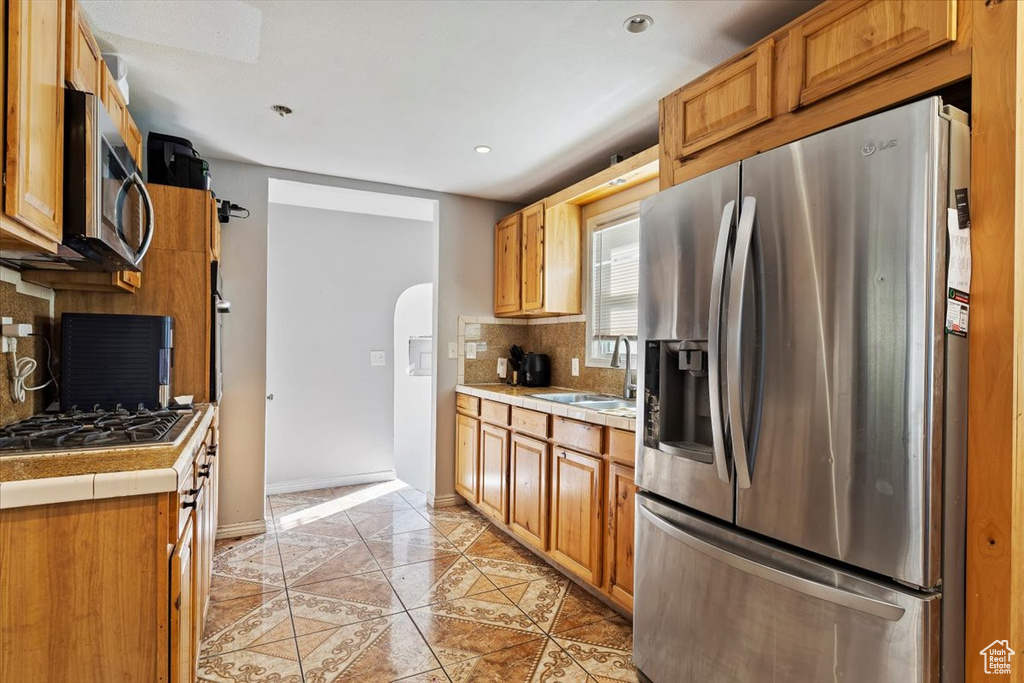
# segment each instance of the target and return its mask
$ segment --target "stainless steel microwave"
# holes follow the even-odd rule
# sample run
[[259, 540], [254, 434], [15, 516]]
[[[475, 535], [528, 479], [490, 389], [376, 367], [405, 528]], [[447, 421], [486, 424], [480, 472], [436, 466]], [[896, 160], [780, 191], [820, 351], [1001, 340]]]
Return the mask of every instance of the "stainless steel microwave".
[[153, 207], [138, 166], [129, 151], [118, 128], [97, 96], [69, 89], [65, 91], [65, 113], [63, 239], [56, 255], [7, 252], [0, 254], [0, 259], [13, 262], [24, 268], [107, 271], [142, 271], [141, 263], [152, 241], [154, 228]]

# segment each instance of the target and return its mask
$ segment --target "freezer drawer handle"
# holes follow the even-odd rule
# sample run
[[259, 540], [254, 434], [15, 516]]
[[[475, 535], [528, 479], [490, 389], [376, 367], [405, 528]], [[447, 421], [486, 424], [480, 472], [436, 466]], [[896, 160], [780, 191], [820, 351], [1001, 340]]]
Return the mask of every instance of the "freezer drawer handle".
[[722, 301], [724, 284], [724, 273], [735, 208], [735, 201], [729, 201], [723, 211], [714, 257], [712, 278], [709, 320], [708, 362], [709, 378], [709, 398], [714, 462], [716, 466], [718, 477], [724, 482], [729, 483], [731, 474], [725, 447], [725, 425], [722, 407], [721, 392], [720, 338]]
[[680, 542], [720, 563], [803, 594], [891, 621], [899, 621], [905, 613], [904, 608], [881, 600], [853, 593], [809, 579], [793, 575], [756, 562], [719, 547], [682, 531], [667, 520], [639, 504], [638, 509], [641, 516], [663, 532]]
[[741, 371], [742, 355], [741, 337], [742, 307], [745, 296], [746, 273], [751, 250], [756, 211], [756, 198], [744, 197], [737, 228], [735, 248], [730, 287], [729, 317], [727, 333], [727, 374], [729, 417], [738, 489], [747, 489], [751, 488], [751, 470], [743, 420]]

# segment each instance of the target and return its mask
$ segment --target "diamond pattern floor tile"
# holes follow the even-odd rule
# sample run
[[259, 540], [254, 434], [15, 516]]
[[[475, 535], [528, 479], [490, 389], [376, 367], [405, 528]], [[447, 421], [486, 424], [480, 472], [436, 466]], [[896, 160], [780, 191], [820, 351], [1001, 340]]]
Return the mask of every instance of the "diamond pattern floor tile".
[[210, 683], [333, 683], [337, 681], [428, 683], [531, 683], [543, 681], [597, 682], [637, 680], [631, 657], [632, 626], [469, 507], [429, 508], [424, 494], [395, 482], [270, 495], [266, 501], [270, 519], [266, 534], [216, 541], [211, 597], [199, 665], [199, 681]]

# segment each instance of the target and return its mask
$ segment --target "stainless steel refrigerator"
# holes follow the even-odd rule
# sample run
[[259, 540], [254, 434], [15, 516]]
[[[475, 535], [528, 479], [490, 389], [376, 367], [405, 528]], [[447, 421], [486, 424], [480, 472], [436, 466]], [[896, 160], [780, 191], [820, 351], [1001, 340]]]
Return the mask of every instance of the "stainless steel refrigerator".
[[654, 683], [773, 681], [957, 681], [963, 679], [967, 339], [947, 332], [947, 212], [959, 197], [962, 218], [969, 175], [969, 132], [966, 115], [931, 98], [800, 140], [694, 179], [645, 200], [641, 207], [636, 556], [633, 656], [641, 673]]

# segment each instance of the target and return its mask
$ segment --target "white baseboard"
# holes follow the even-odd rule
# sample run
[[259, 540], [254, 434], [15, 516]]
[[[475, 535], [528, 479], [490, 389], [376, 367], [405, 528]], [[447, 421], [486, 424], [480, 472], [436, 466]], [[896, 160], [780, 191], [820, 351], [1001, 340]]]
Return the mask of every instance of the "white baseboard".
[[271, 495], [319, 489], [324, 488], [390, 481], [396, 479], [396, 474], [394, 470], [337, 477], [302, 479], [266, 485], [266, 494]]
[[437, 496], [433, 495], [428, 496], [428, 503], [430, 507], [437, 508], [452, 507], [465, 504], [465, 500], [459, 495], [455, 493]]
[[218, 525], [216, 536], [217, 539], [230, 538], [234, 538], [265, 533], [267, 528], [267, 521], [264, 519], [232, 524]]

